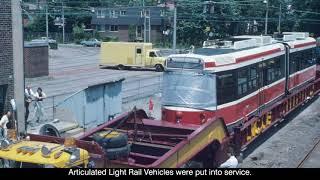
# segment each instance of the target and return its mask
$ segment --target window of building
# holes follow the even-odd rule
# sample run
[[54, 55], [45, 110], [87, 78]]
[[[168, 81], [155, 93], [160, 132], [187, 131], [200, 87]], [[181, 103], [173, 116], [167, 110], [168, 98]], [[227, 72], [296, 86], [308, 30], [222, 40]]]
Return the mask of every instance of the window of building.
[[136, 50], [137, 55], [138, 54], [142, 54], [142, 50], [143, 49], [139, 48], [137, 49]]
[[108, 27], [110, 27], [109, 31], [112, 32], [118, 32], [118, 26], [116, 25], [111, 25]]
[[149, 17], [150, 15], [150, 10], [142, 10], [141, 12], [140, 10], [141, 17], [145, 17], [143, 16]]
[[145, 10], [145, 16], [150, 17], [150, 10]]
[[105, 25], [96, 25], [96, 30], [100, 32], [105, 32]]
[[160, 10], [160, 15], [161, 17], [165, 16], [165, 10]]
[[105, 18], [105, 10], [103, 10], [99, 9], [101, 10], [96, 10], [97, 19], [98, 18]]
[[118, 17], [117, 12], [116, 10], [110, 10], [110, 18], [117, 18]]
[[218, 105], [219, 105], [234, 101], [236, 98], [236, 94], [235, 89], [236, 91], [236, 85], [235, 76], [233, 72], [231, 71], [225, 71], [227, 72], [222, 72], [217, 74], [217, 101]]
[[127, 13], [125, 10], [121, 10], [120, 12], [120, 16], [126, 16], [126, 12]]

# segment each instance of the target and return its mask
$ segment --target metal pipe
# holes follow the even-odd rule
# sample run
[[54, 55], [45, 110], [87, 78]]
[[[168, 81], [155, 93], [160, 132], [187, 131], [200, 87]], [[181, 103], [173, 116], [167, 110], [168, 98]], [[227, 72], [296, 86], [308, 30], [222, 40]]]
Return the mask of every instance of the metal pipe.
[[269, 8], [269, 4], [268, 0], [265, 0], [264, 3], [266, 3], [266, 10], [265, 25], [265, 35], [267, 35], [268, 31], [268, 18]]

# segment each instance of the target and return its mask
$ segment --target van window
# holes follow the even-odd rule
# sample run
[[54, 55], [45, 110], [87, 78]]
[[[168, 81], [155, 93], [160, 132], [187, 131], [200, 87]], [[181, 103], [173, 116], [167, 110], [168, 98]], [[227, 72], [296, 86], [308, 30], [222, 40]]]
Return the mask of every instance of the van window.
[[143, 53], [142, 52], [142, 50], [143, 49], [140, 48], [136, 49], [136, 53], [139, 54]]
[[149, 55], [149, 57], [157, 57], [155, 53], [156, 52], [150, 52]]

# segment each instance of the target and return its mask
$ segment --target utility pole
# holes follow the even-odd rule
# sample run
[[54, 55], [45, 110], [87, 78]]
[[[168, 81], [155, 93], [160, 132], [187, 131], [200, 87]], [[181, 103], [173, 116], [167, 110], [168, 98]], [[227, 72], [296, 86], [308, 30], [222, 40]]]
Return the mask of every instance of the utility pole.
[[280, 35], [281, 31], [281, 22], [282, 8], [281, 10], [282, 6], [280, 2], [279, 13], [279, 17], [278, 28], [278, 32]]
[[173, 49], [175, 52], [176, 48], [176, 37], [177, 23], [177, 11], [176, 2], [174, 5], [174, 18], [173, 33]]
[[142, 0], [142, 4], [143, 8], [142, 13], [143, 11], [144, 25], [144, 44], [146, 41], [146, 13], [145, 6], [145, 2], [146, 1]]
[[21, 134], [26, 134], [25, 118], [24, 94], [24, 78], [23, 49], [23, 36], [22, 17], [21, 6], [20, 1], [12, 0], [11, 3], [12, 25], [12, 29], [13, 59], [13, 70], [14, 92], [14, 97], [16, 113], [16, 117], [14, 112], [14, 117], [16, 118], [17, 124], [17, 130], [18, 134], [23, 133]]
[[62, 1], [62, 18], [63, 24], [62, 22], [63, 26], [63, 45], [65, 42], [65, 23], [64, 10], [64, 4], [63, 0]]
[[46, 36], [47, 42], [49, 37], [49, 33], [48, 20], [48, 4], [46, 4]]
[[268, 31], [268, 15], [269, 11], [268, 13], [269, 9], [269, 1], [268, 0], [264, 0], [264, 3], [266, 3], [266, 10], [265, 25], [265, 35], [267, 35]]

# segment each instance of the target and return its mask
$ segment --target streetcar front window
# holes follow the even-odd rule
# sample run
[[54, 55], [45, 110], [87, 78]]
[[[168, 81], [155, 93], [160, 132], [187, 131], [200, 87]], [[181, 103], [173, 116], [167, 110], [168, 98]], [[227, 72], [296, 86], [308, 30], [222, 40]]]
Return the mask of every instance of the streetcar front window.
[[170, 57], [172, 58], [168, 58], [166, 62], [166, 67], [170, 69], [177, 69], [194, 70], [203, 70], [203, 63], [200, 59], [196, 58], [186, 57]]
[[178, 71], [168, 71], [164, 73], [163, 78], [163, 87], [162, 98], [162, 104], [165, 106], [172, 106], [192, 108], [199, 109], [204, 109], [211, 108], [216, 106], [216, 79], [214, 74], [206, 73], [202, 72], [188, 71], [182, 71], [176, 70]]

